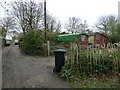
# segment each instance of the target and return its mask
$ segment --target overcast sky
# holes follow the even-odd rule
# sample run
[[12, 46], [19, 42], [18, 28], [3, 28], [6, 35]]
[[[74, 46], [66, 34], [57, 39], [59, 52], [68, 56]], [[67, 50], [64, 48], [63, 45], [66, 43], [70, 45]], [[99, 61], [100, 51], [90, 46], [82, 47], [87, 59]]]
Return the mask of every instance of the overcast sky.
[[117, 17], [118, 11], [118, 1], [120, 0], [47, 0], [47, 7], [49, 11], [63, 22], [67, 20], [69, 17], [74, 16], [79, 17], [83, 20], [85, 20], [91, 25], [93, 25], [97, 20], [100, 16], [107, 15], [111, 15], [109, 14], [116, 15]]
[[[64, 24], [64, 22], [68, 20], [69, 17], [74, 17], [72, 16], [78, 17], [82, 19], [82, 21], [86, 20], [87, 21], [89, 25], [94, 25], [94, 23], [96, 23], [99, 17], [105, 15], [113, 15], [117, 16], [118, 12], [118, 1], [120, 0], [46, 0], [47, 4], [47, 10], [54, 16]], [[2, 7], [0, 5], [0, 17], [4, 16], [3, 15], [2, 11]], [[1, 2], [8, 1], [6, 2], [16, 1], [14, 0], [1, 0]], [[37, 2], [43, 1], [45, 0], [34, 0]]]

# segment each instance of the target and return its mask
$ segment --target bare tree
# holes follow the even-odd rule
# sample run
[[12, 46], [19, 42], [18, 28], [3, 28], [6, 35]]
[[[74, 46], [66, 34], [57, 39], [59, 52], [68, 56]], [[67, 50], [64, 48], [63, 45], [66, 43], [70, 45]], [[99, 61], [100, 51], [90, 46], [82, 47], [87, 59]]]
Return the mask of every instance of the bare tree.
[[[43, 8], [43, 3], [41, 2], [38, 4], [35, 3], [34, 0], [32, 1], [33, 0], [25, 1], [21, 0], [21, 1], [12, 2], [12, 4], [8, 4], [12, 6], [11, 10], [9, 10], [9, 15], [12, 15], [15, 19], [17, 21], [15, 21], [17, 24], [22, 30], [24, 34], [30, 30], [36, 30], [41, 29], [41, 31], [44, 27]], [[61, 24], [60, 21], [56, 20], [52, 15], [48, 13], [48, 10], [47, 12], [47, 32], [60, 32], [61, 28]], [[17, 30], [19, 30], [18, 28]]]
[[83, 32], [87, 32], [88, 28], [88, 25], [85, 19], [84, 21], [80, 26], [81, 31]]
[[81, 30], [81, 24], [82, 26], [81, 19], [80, 18], [72, 17], [70, 17], [67, 24], [66, 24], [65, 28], [66, 28], [68, 32], [75, 33], [82, 31]]
[[23, 33], [30, 31], [28, 30], [33, 30], [38, 29], [42, 27], [43, 17], [43, 4], [41, 3], [37, 4], [33, 1], [29, 0], [31, 1], [25, 2], [21, 1], [17, 2], [13, 2], [12, 5], [12, 13], [13, 11], [12, 15], [16, 18], [17, 21], [15, 22], [18, 22], [23, 31]]
[[61, 26], [62, 26], [60, 21], [58, 21], [58, 24], [57, 22], [55, 32], [59, 32], [57, 33], [61, 32]]
[[117, 19], [113, 16], [104, 16], [100, 17], [96, 25], [96, 27], [101, 31], [99, 32], [104, 32], [105, 34], [109, 34], [110, 32], [110, 28], [112, 23], [116, 23], [117, 21]]
[[51, 14], [47, 13], [47, 20], [46, 18], [47, 22], [47, 32], [60, 32], [61, 28], [61, 22], [55, 19]]
[[11, 39], [15, 39], [19, 34], [20, 33], [14, 30], [10, 31], [7, 32], [9, 33], [8, 36], [11, 37], [13, 38]]
[[6, 18], [2, 18], [0, 21], [0, 24], [2, 28], [2, 34], [3, 38], [7, 38], [5, 37], [9, 34], [9, 30], [13, 29], [15, 26], [14, 19], [11, 17], [4, 17]]
[[98, 22], [96, 26], [100, 31], [101, 32], [108, 36], [109, 38], [109, 39], [112, 43], [117, 42], [118, 38], [120, 35], [118, 29], [118, 21], [115, 16], [105, 16], [101, 17], [98, 21]]

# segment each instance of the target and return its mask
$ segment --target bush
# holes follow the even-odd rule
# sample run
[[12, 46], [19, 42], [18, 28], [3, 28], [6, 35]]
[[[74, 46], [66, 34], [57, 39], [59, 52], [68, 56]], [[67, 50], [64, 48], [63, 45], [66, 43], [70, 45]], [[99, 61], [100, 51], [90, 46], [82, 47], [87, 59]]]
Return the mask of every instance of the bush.
[[70, 61], [68, 60], [66, 60], [65, 64], [62, 68], [61, 73], [61, 77], [66, 78], [64, 79], [70, 80], [72, 76], [72, 69], [70, 67]]
[[70, 45], [70, 43], [68, 42], [60, 42], [57, 40], [57, 36], [61, 34], [59, 33], [53, 32], [55, 33], [47, 33], [47, 40], [50, 41], [50, 54], [54, 55], [52, 54], [54, 54], [53, 51], [53, 50], [58, 49], [66, 49], [64, 50], [69, 49]]
[[[35, 55], [46, 55], [47, 53], [47, 43], [44, 43], [44, 32], [43, 32], [39, 30], [34, 31], [36, 30], [32, 31], [30, 31], [25, 34], [26, 35], [21, 34], [19, 37], [19, 44], [22, 51], [27, 54], [32, 55], [30, 54]], [[56, 49], [65, 49], [70, 47], [70, 44], [67, 42], [58, 42], [57, 40], [57, 36], [61, 33], [47, 33], [47, 40], [50, 41], [50, 53], [51, 55], [55, 54], [52, 52]]]
[[47, 33], [47, 40], [51, 42], [49, 43], [56, 45], [54, 44], [58, 44], [57, 37], [59, 34], [57, 33]]
[[[107, 75], [105, 76], [113, 75], [119, 72], [116, 70], [120, 69], [119, 64], [118, 66], [119, 62], [118, 64], [120, 57], [119, 49], [118, 51], [115, 47], [114, 51], [110, 52], [109, 51], [108, 53], [106, 48], [106, 52], [105, 54], [105, 50], [99, 49], [101, 48], [97, 49], [93, 49], [91, 48], [88, 50], [80, 50], [78, 57], [78, 61], [76, 61], [76, 55], [75, 51], [73, 51], [74, 53], [74, 63], [72, 64], [70, 63], [71, 59], [70, 57], [67, 57], [67, 59], [64, 66], [63, 67], [61, 71], [61, 76], [69, 80], [72, 80], [72, 78], [78, 76], [76, 77], [87, 76], [98, 76]], [[99, 50], [103, 51], [100, 54]]]
[[21, 49], [24, 53], [28, 54], [32, 55], [30, 54], [35, 55], [45, 55], [46, 51], [46, 47], [45, 49], [46, 45], [44, 43], [43, 35], [42, 31], [39, 30], [33, 31], [32, 30], [30, 31], [24, 35], [21, 36], [19, 40], [19, 44]]

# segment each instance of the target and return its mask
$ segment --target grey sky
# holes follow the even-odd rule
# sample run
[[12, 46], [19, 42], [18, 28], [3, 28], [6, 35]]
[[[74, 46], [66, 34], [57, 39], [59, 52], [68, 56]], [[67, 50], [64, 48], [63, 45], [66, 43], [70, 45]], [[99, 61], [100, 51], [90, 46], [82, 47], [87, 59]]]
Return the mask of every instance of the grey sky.
[[[86, 20], [87, 21], [89, 25], [94, 25], [94, 23], [96, 23], [98, 18], [101, 16], [106, 15], [113, 15], [117, 16], [118, 12], [118, 1], [120, 0], [46, 0], [47, 4], [47, 8], [49, 12], [64, 24], [65, 22], [66, 21], [67, 21], [69, 17], [76, 16], [74, 17], [79, 17], [83, 20], [82, 21]], [[5, 2], [5, 1], [9, 2], [14, 1], [16, 0], [1, 0], [1, 2]], [[33, 0], [37, 2], [43, 1], [45, 0]], [[3, 12], [1, 5], [0, 7], [0, 11]], [[3, 15], [3, 13], [0, 13], [0, 17], [4, 16]]]
[[97, 20], [100, 16], [105, 15], [111, 15], [109, 14], [116, 15], [117, 17], [118, 9], [118, 1], [120, 0], [47, 0], [47, 6], [49, 11], [54, 15], [59, 18], [62, 22], [66, 21], [69, 17], [74, 16], [79, 17], [83, 20], [87, 20], [87, 22], [91, 25], [93, 25]]

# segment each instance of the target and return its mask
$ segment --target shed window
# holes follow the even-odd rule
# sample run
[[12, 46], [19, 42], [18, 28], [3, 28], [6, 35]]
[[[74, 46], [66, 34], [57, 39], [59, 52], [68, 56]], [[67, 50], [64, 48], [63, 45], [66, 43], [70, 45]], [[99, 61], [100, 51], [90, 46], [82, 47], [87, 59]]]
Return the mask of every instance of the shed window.
[[100, 35], [98, 34], [96, 34], [96, 39], [99, 40], [100, 40]]
[[82, 34], [81, 41], [85, 41], [86, 40], [86, 36], [84, 34], [83, 36]]

